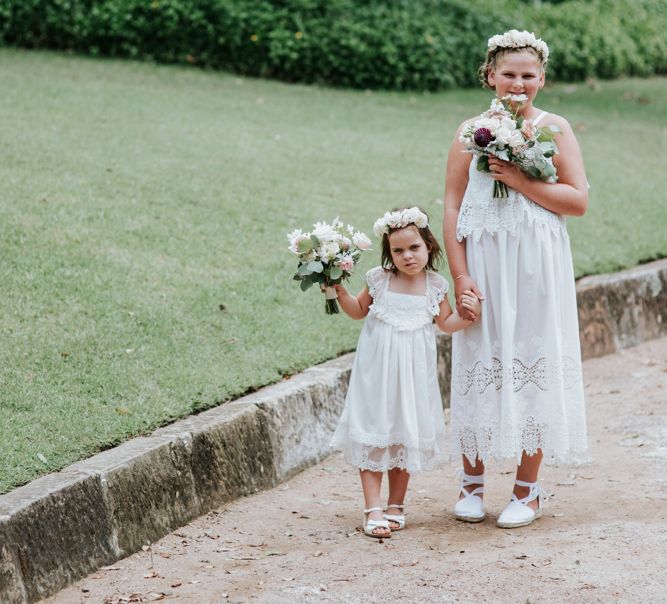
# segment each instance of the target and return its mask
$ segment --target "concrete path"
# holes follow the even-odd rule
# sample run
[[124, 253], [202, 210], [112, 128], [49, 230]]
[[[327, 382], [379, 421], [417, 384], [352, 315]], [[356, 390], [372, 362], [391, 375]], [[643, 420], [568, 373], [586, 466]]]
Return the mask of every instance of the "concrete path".
[[89, 602], [109, 604], [158, 601], [204, 603], [352, 603], [417, 602], [667, 602], [667, 337], [612, 355], [584, 362], [592, 465], [580, 468], [543, 468], [542, 484], [552, 495], [543, 518], [530, 527], [508, 531], [496, 528], [494, 521], [510, 496], [513, 469], [511, 464], [491, 465], [487, 473], [487, 520], [477, 526], [456, 522], [450, 511], [458, 492], [453, 465], [437, 472], [413, 477], [408, 497], [408, 528], [379, 543], [360, 534], [362, 500], [356, 472], [337, 454], [274, 489], [225, 505], [114, 565], [102, 569], [45, 601], [54, 604]]

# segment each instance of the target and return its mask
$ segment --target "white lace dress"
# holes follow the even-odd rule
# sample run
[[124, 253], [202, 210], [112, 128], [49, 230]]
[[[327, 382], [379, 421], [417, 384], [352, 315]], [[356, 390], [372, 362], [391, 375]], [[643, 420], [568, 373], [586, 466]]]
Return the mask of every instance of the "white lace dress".
[[343, 412], [331, 444], [344, 452], [346, 460], [358, 468], [377, 471], [401, 468], [411, 473], [434, 469], [446, 461], [448, 456], [445, 443], [445, 423], [437, 373], [436, 336], [432, 318], [439, 313], [439, 305], [446, 295], [448, 284], [444, 278], [428, 270], [425, 295], [405, 295], [390, 291], [391, 273], [377, 266], [366, 274], [369, 292], [373, 300], [359, 338]]
[[480, 323], [453, 335], [451, 406], [451, 426], [454, 455], [464, 454], [473, 464], [477, 457], [486, 462], [490, 458], [520, 458], [523, 450], [532, 455], [541, 447], [548, 463], [576, 463], [587, 461], [587, 439], [575, 286], [569, 240], [564, 217], [550, 212], [511, 188], [507, 199], [492, 199], [493, 180], [490, 174], [477, 171], [474, 156], [469, 171], [469, 183], [461, 206], [457, 227], [457, 239], [466, 241], [468, 271], [485, 297]]

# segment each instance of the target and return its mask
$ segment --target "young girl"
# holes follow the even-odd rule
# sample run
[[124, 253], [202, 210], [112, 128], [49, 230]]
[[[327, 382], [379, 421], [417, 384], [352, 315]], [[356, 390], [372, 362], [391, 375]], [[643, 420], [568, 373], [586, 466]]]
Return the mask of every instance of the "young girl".
[[[359, 468], [365, 502], [364, 531], [369, 537], [384, 538], [405, 527], [404, 500], [411, 472], [436, 468], [445, 459], [443, 409], [437, 377], [436, 343], [433, 320], [442, 331], [450, 333], [468, 326], [480, 311], [480, 303], [471, 292], [461, 293], [461, 305], [469, 314], [470, 320], [464, 320], [452, 312], [446, 297], [448, 286], [446, 280], [434, 271], [443, 254], [428, 225], [428, 218], [418, 207], [388, 212], [374, 224], [376, 236], [382, 237], [382, 265], [371, 270], [366, 274], [367, 285], [355, 298], [341, 285], [336, 286], [340, 307], [354, 320], [367, 317], [359, 339], [343, 413], [331, 444], [344, 451], [346, 459]], [[382, 474], [388, 471], [389, 495], [387, 507], [383, 510], [380, 503]]]
[[[455, 453], [464, 455], [460, 498], [454, 509], [457, 519], [472, 522], [484, 520], [483, 493], [485, 463], [491, 457], [516, 459], [518, 464], [512, 499], [498, 519], [498, 526], [508, 528], [528, 525], [541, 514], [544, 493], [536, 481], [543, 456], [560, 463], [585, 459], [587, 445], [576, 300], [572, 262], [564, 215], [582, 216], [587, 208], [587, 185], [581, 153], [570, 125], [563, 117], [537, 109], [532, 102], [544, 84], [548, 46], [531, 33], [512, 30], [489, 39], [486, 61], [480, 70], [482, 81], [500, 98], [510, 94], [528, 97], [517, 112], [535, 125], [556, 125], [561, 131], [555, 138], [560, 152], [553, 159], [559, 182], [549, 183], [531, 178], [511, 163], [493, 158], [489, 160], [490, 173], [476, 171], [476, 158], [465, 152], [459, 137], [463, 123], [449, 151], [446, 178], [444, 236], [450, 269], [454, 278], [457, 307], [464, 318], [468, 315], [460, 303], [468, 289], [487, 302], [480, 323], [453, 337], [451, 419]], [[497, 199], [492, 196], [494, 178], [509, 187], [509, 198]]]

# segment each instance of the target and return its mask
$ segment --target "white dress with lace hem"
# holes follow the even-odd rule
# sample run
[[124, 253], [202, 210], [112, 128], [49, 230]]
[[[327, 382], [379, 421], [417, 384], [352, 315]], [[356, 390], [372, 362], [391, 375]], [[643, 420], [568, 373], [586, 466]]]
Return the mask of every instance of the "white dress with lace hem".
[[454, 334], [452, 344], [451, 430], [454, 456], [464, 454], [473, 464], [478, 457], [486, 462], [489, 458], [521, 458], [522, 452], [532, 454], [541, 448], [548, 463], [582, 463], [588, 461], [585, 411], [575, 285], [569, 241], [564, 217], [548, 211], [511, 188], [507, 199], [492, 198], [493, 180], [490, 174], [477, 171], [475, 156], [469, 168], [469, 180], [460, 211], [457, 226], [457, 239], [465, 240], [468, 271], [485, 297], [480, 321], [469, 328]]
[[369, 292], [373, 300], [359, 338], [343, 412], [331, 444], [335, 448], [343, 451], [347, 461], [361, 469], [379, 471], [400, 468], [412, 473], [434, 469], [446, 462], [448, 455], [446, 448], [444, 415], [437, 374], [436, 334], [433, 319], [439, 312], [439, 304], [445, 297], [448, 287], [446, 280], [436, 273], [427, 270], [425, 295], [406, 295], [390, 291], [391, 272], [377, 266], [366, 274]]

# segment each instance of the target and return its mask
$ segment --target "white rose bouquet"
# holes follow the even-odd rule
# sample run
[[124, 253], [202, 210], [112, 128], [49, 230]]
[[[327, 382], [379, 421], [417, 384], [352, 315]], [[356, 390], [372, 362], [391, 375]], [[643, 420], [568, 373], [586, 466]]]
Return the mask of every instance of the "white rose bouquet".
[[[556, 169], [548, 159], [559, 152], [553, 136], [561, 130], [556, 126], [536, 127], [532, 121], [517, 115], [518, 110], [527, 99], [526, 95], [509, 95], [500, 99], [494, 98], [489, 110], [485, 111], [478, 119], [468, 124], [462, 131], [459, 139], [466, 147], [466, 151], [478, 155], [477, 170], [484, 172], [489, 172], [488, 156], [493, 156], [511, 162], [533, 178], [549, 182], [557, 182]], [[494, 198], [506, 198], [508, 194], [506, 184], [495, 180], [493, 194]]]
[[294, 280], [299, 281], [301, 290], [306, 292], [314, 283], [320, 283], [320, 289], [325, 293], [325, 309], [327, 314], [335, 314], [339, 312], [336, 292], [333, 286], [350, 277], [352, 268], [358, 261], [362, 252], [371, 248], [371, 241], [365, 234], [355, 230], [351, 225], [346, 226], [337, 218], [330, 224], [322, 222], [315, 223], [312, 232], [295, 230], [288, 234], [289, 250], [298, 257], [298, 265]]

